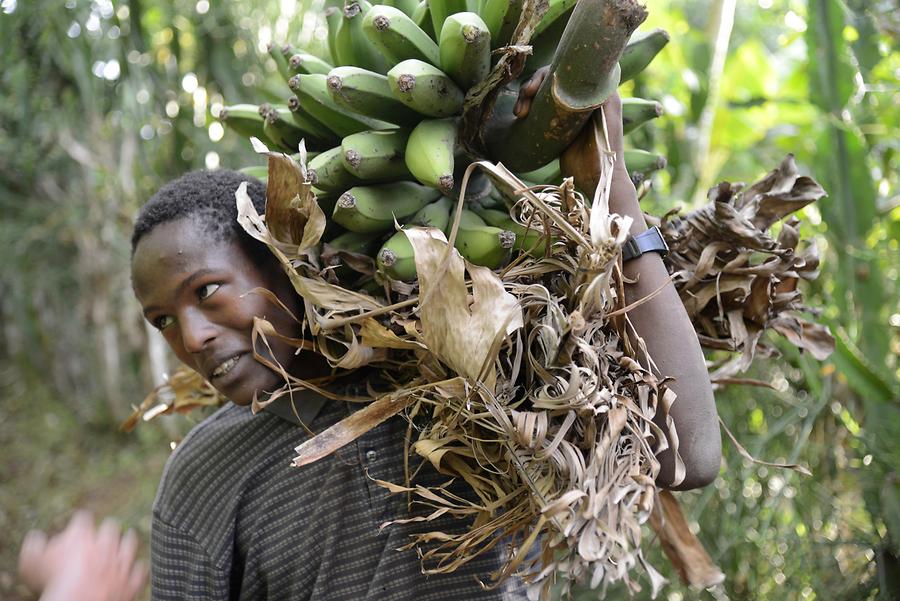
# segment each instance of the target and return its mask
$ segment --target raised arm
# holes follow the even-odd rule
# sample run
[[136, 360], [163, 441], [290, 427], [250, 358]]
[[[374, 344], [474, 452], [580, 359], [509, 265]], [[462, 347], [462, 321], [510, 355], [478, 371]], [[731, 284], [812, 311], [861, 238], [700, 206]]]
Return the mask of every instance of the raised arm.
[[[673, 285], [669, 283], [653, 298], [630, 311], [628, 315], [637, 332], [643, 339], [659, 375], [674, 378], [670, 387], [678, 396], [670, 411], [679, 440], [679, 452], [685, 464], [686, 473], [684, 481], [672, 487], [675, 469], [674, 456], [670, 449], [659, 454], [661, 469], [657, 482], [663, 487], [684, 490], [705, 486], [715, 479], [720, 468], [721, 442], [716, 407], [703, 354], [693, 326]], [[614, 94], [604, 105], [609, 140], [616, 157], [610, 197], [610, 211], [633, 218], [632, 235], [647, 229], [634, 186], [628, 174], [623, 156], [623, 139], [620, 98]], [[595, 144], [593, 132], [586, 130], [566, 151], [561, 161], [564, 173], [573, 176], [579, 189], [594, 191], [599, 179], [601, 167], [600, 155]], [[649, 295], [665, 284], [668, 275], [662, 259], [657, 253], [647, 253], [624, 264], [624, 275], [635, 282], [625, 286], [625, 300], [629, 304]], [[539, 79], [533, 79], [523, 86], [516, 112], [520, 118], [527, 115], [529, 99], [539, 85]], [[657, 423], [662, 423], [662, 416], [657, 415]]]

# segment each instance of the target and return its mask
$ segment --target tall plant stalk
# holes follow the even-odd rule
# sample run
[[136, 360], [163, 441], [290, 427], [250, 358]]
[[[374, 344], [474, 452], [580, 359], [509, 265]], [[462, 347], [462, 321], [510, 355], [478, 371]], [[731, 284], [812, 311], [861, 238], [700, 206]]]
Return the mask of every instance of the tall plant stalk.
[[701, 204], [705, 198], [707, 190], [713, 185], [718, 167], [716, 161], [710, 160], [710, 147], [715, 117], [720, 103], [722, 79], [735, 18], [736, 0], [717, 0], [712, 11], [716, 18], [710, 32], [713, 43], [713, 53], [710, 61], [707, 98], [699, 118], [697, 141], [692, 163], [697, 178], [692, 201], [694, 206]]

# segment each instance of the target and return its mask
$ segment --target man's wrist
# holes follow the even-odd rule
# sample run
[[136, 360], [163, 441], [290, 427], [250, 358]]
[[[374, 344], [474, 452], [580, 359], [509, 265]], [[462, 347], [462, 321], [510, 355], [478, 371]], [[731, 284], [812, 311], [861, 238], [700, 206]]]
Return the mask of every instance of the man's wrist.
[[647, 253], [658, 253], [660, 257], [664, 258], [668, 255], [669, 249], [667, 244], [661, 233], [659, 227], [654, 226], [636, 235], [629, 236], [622, 250], [622, 258], [624, 263], [638, 258]]

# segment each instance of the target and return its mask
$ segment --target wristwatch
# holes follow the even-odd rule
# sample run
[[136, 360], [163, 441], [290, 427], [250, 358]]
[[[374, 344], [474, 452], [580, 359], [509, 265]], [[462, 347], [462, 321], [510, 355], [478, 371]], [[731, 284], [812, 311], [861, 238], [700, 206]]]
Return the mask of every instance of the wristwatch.
[[654, 226], [636, 235], [628, 238], [623, 246], [623, 262], [637, 258], [648, 252], [656, 252], [660, 254], [663, 259], [667, 256], [669, 249], [658, 227]]

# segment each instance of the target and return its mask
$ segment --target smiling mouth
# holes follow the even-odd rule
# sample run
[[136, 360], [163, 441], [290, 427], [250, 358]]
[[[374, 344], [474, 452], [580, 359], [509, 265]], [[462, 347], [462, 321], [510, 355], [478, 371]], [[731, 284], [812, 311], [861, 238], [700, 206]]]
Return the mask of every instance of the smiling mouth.
[[237, 363], [242, 355], [238, 354], [226, 360], [213, 370], [211, 374], [211, 378], [216, 378], [221, 377], [229, 373]]

